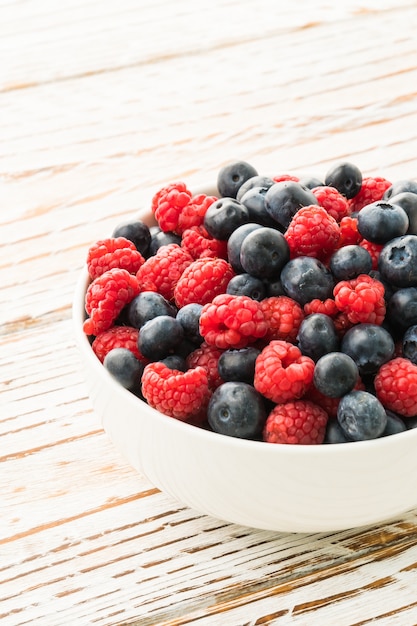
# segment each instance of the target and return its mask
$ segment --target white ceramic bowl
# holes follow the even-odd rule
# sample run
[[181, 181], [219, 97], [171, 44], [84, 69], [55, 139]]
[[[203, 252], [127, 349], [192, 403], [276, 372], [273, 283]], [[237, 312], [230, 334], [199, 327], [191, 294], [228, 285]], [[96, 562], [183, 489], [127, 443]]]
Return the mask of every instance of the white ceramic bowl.
[[[372, 441], [317, 446], [269, 444], [224, 436], [184, 423], [159, 413], [118, 384], [105, 369], [94, 354], [81, 326], [85, 318], [84, 299], [89, 280], [87, 270], [83, 270], [77, 286], [73, 306], [75, 335], [84, 366], [88, 390], [95, 410], [113, 443], [130, 464], [161, 490], [183, 503], [201, 512], [224, 520], [262, 529], [295, 532], [333, 531], [377, 523], [396, 517], [417, 506], [417, 429]], [[148, 210], [137, 216], [151, 225], [152, 218]], [[214, 193], [212, 187], [199, 190]]]

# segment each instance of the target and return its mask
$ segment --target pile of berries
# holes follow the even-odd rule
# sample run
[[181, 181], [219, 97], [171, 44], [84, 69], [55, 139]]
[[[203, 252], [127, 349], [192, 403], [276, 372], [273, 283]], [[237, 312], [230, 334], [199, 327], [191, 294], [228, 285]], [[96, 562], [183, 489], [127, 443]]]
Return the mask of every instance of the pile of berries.
[[364, 177], [356, 165], [345, 161], [331, 168], [322, 180], [279, 173], [272, 177], [261, 175], [249, 164], [240, 160], [221, 168], [217, 180], [218, 196], [193, 195], [184, 182], [170, 183], [156, 192], [150, 206], [156, 224], [150, 227], [140, 220], [119, 224], [109, 238], [97, 242], [88, 250], [87, 265], [91, 281], [86, 292], [84, 332], [90, 337], [94, 353], [108, 371], [131, 393], [166, 415], [225, 435], [274, 443], [301, 444], [329, 444], [367, 440], [395, 434], [417, 426], [417, 181], [401, 180], [393, 183], [380, 176]]

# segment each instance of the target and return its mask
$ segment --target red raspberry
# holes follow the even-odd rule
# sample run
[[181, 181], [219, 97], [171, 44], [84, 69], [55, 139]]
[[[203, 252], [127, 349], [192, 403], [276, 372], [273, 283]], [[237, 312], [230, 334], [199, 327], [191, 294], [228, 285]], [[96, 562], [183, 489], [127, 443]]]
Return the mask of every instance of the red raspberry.
[[136, 277], [124, 269], [114, 268], [107, 271], [92, 282], [88, 287], [85, 298], [85, 304], [86, 312], [90, 317], [85, 320], [83, 327], [85, 333], [89, 335], [97, 335], [101, 332], [110, 328], [126, 304], [139, 294], [140, 290], [139, 284]]
[[142, 393], [149, 405], [166, 415], [185, 421], [200, 414], [202, 407], [207, 405], [211, 393], [208, 386], [207, 372], [201, 367], [190, 369], [185, 372], [171, 369], [161, 362], [154, 362], [145, 366], [142, 377]]
[[157, 291], [168, 300], [173, 300], [175, 286], [183, 272], [193, 261], [192, 256], [177, 244], [169, 244], [159, 248], [156, 254], [145, 261], [145, 262], [139, 269], [136, 276], [143, 291]]
[[134, 274], [138, 271], [139, 267], [145, 262], [144, 258], [132, 242], [122, 236], [115, 238], [109, 238], [98, 241], [89, 248], [87, 259], [87, 264], [89, 275], [93, 280], [109, 269], [116, 268], [126, 269], [129, 273]]
[[247, 296], [236, 296], [229, 294], [222, 294], [215, 297], [212, 302], [204, 305], [200, 317], [200, 333], [208, 344], [221, 349], [242, 348], [265, 336], [269, 328], [259, 303]]
[[287, 181], [299, 182], [300, 178], [295, 175], [288, 174], [282, 173], [284, 174], [275, 175], [272, 179], [275, 183]]
[[203, 226], [193, 226], [183, 232], [182, 237], [181, 246], [191, 254], [194, 259], [205, 257], [217, 257], [227, 259], [227, 240], [219, 240], [212, 237]]
[[333, 318], [333, 320], [336, 332], [339, 338], [343, 338], [344, 334], [355, 324], [350, 321], [346, 313], [340, 312]]
[[337, 317], [335, 316], [340, 312], [334, 300], [330, 298], [323, 301], [318, 299], [314, 299], [304, 305], [304, 311], [305, 315], [308, 315], [318, 313], [325, 314], [332, 318]]
[[218, 199], [216, 196], [208, 196], [205, 194], [199, 194], [192, 197], [189, 202], [185, 205], [180, 214], [178, 220], [177, 232], [181, 234], [186, 230], [195, 226], [201, 226], [203, 223], [205, 214], [210, 205]]
[[229, 282], [234, 275], [234, 271], [230, 264], [224, 259], [206, 257], [195, 260], [186, 267], [176, 285], [174, 291], [174, 295], [175, 303], [179, 308], [191, 303], [205, 304], [212, 301], [214, 297], [225, 292]]
[[381, 200], [386, 190], [390, 187], [392, 183], [382, 177], [363, 177], [362, 183], [360, 191], [349, 202], [351, 212], [356, 212], [361, 210], [365, 206], [374, 202]]
[[368, 251], [371, 256], [372, 262], [372, 269], [377, 270], [378, 268], [378, 262], [379, 256], [381, 251], [385, 244], [379, 244], [371, 242], [364, 239], [358, 244], [362, 247]]
[[312, 192], [317, 199], [317, 204], [324, 208], [337, 222], [340, 222], [342, 219], [350, 214], [350, 210], [348, 202], [344, 196], [336, 189], [330, 186], [320, 186], [312, 189]]
[[138, 329], [128, 326], [114, 326], [97, 335], [92, 344], [92, 349], [101, 362], [103, 362], [105, 357], [109, 351], [115, 348], [122, 348], [129, 349], [135, 356], [139, 360], [144, 363], [148, 362], [138, 349], [137, 344], [139, 333]]
[[350, 245], [355, 245], [359, 244], [362, 239], [362, 237], [358, 231], [357, 226], [357, 217], [345, 216], [340, 222], [340, 232], [339, 247]]
[[260, 307], [263, 312], [268, 325], [268, 331], [265, 339], [270, 340], [282, 340], [290, 342], [294, 342], [297, 336], [299, 328], [304, 317], [303, 310], [299, 304], [291, 298], [286, 296], [276, 296], [263, 299], [260, 303]]
[[254, 387], [263, 395], [275, 403], [282, 403], [301, 398], [312, 383], [315, 365], [312, 359], [302, 354], [298, 347], [286, 341], [274, 340], [267, 345], [256, 359], [255, 368]]
[[404, 417], [411, 417], [417, 415], [417, 365], [413, 364], [409, 359], [398, 357], [389, 361], [381, 366], [374, 380], [374, 384], [377, 397], [386, 409], [393, 411]]
[[349, 321], [354, 324], [359, 323], [364, 323], [381, 324], [385, 318], [386, 308], [384, 296], [385, 290], [383, 284], [379, 281], [366, 274], [361, 274], [356, 278], [351, 280], [338, 282], [333, 291], [336, 304], [340, 311], [346, 314]]
[[161, 188], [153, 197], [151, 207], [160, 228], [165, 232], [176, 232], [180, 234], [177, 230], [180, 215], [185, 206], [188, 204], [192, 196], [192, 194], [183, 182], [169, 184]]
[[297, 400], [276, 406], [269, 415], [266, 421], [263, 432], [263, 440], [270, 443], [315, 445], [323, 443], [325, 435], [328, 418], [327, 414], [320, 406], [316, 405], [312, 402], [304, 400]]
[[299, 209], [292, 219], [284, 235], [290, 249], [291, 256], [305, 256], [314, 257], [320, 260], [326, 260], [331, 253], [335, 250], [338, 244], [340, 234], [338, 225], [336, 221], [324, 208], [315, 205], [311, 205]]
[[187, 356], [186, 363], [188, 368], [194, 368], [201, 365], [207, 372], [209, 388], [213, 390], [225, 381], [220, 376], [218, 370], [218, 362], [223, 351], [213, 346], [208, 345], [207, 343], [203, 342], [200, 347], [197, 348]]

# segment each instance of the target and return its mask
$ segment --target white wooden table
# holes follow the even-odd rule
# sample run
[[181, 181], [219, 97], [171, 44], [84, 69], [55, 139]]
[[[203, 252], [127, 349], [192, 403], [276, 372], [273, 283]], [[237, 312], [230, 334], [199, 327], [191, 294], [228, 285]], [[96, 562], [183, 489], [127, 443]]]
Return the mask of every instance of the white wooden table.
[[417, 177], [417, 4], [411, 0], [273, 1], [120, 0], [116, 4], [107, 0], [0, 0], [0, 263], [1, 279], [0, 302], [0, 623], [4, 626], [30, 624], [46, 626], [182, 625], [259, 626], [267, 624], [408, 626], [417, 624], [417, 510], [387, 525], [325, 534], [281, 534], [244, 528], [201, 515], [178, 504], [128, 467], [106, 436], [86, 394], [70, 319], [73, 291], [89, 245], [135, 213], [162, 184], [181, 179], [191, 186], [213, 180], [221, 166], [234, 159], [248, 160], [261, 172], [323, 175], [335, 161], [351, 160], [366, 174], [380, 174], [392, 180]]

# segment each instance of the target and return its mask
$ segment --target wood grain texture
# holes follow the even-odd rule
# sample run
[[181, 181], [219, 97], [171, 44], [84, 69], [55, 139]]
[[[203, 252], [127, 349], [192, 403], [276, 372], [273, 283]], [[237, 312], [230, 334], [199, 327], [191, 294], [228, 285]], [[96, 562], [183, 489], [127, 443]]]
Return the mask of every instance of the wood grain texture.
[[185, 180], [192, 187], [213, 179], [221, 165], [241, 157], [268, 173], [324, 174], [332, 163], [345, 158], [356, 162], [365, 174], [376, 173], [392, 180], [417, 177], [417, 8], [414, 1], [370, 0], [331, 3], [324, 0], [237, 2], [103, 1], [4, 0], [0, 2], [0, 190], [0, 403], [0, 621], [6, 626], [32, 625], [169, 626], [186, 625], [258, 626], [265, 625], [411, 626], [416, 625], [417, 511], [376, 527], [326, 534], [292, 534], [257, 531], [200, 515], [161, 493], [123, 461], [105, 435], [87, 397], [72, 333], [71, 304], [75, 285], [89, 245], [149, 203], [151, 195], [166, 181]]

